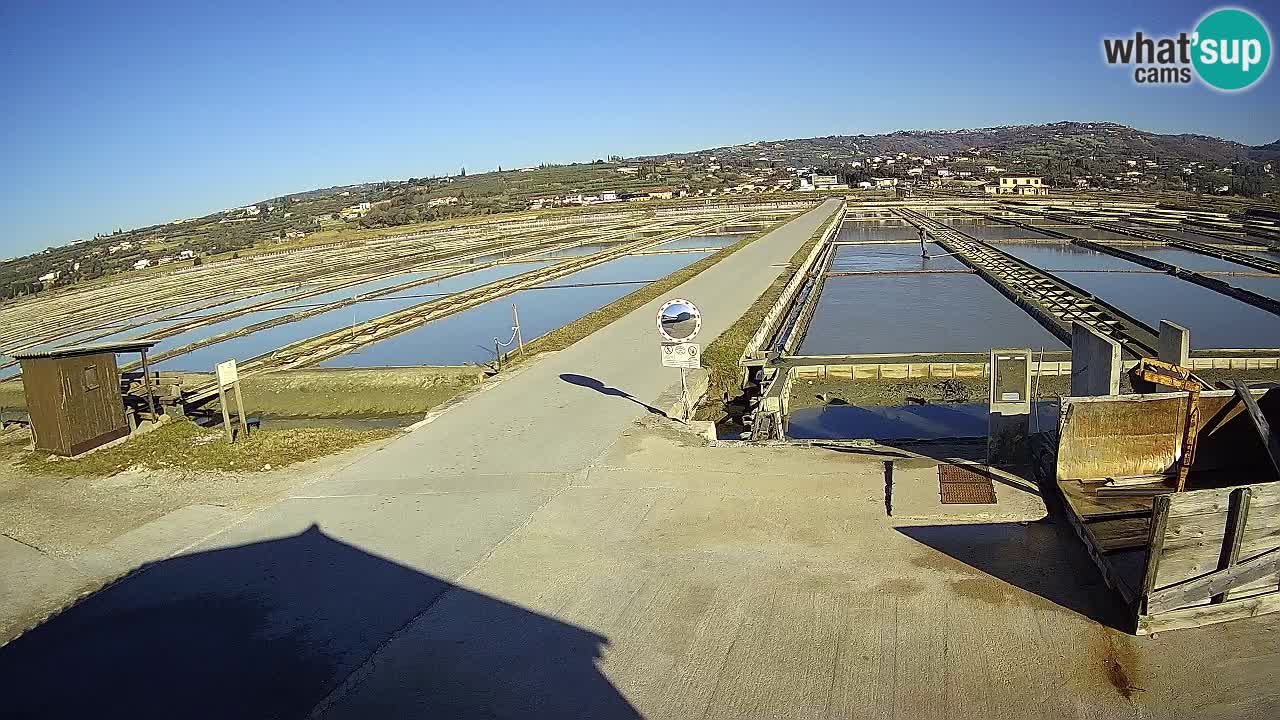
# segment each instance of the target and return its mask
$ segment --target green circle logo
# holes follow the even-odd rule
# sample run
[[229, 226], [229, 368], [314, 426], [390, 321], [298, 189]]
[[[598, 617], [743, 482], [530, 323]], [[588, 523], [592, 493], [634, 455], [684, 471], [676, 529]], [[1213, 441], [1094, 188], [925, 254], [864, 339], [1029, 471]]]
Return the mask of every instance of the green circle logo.
[[1232, 91], [1245, 89], [1260, 80], [1267, 71], [1271, 54], [1271, 38], [1265, 25], [1254, 15], [1244, 10], [1233, 8], [1214, 10], [1196, 25], [1192, 61], [1201, 79], [1210, 86], [1219, 90]]

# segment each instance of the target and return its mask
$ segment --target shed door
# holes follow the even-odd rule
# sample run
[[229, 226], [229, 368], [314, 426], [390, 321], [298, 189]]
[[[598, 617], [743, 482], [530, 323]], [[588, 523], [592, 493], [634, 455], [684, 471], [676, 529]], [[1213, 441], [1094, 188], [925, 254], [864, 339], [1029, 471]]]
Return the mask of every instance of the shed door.
[[72, 445], [95, 438], [124, 426], [124, 421], [114, 360], [114, 356], [106, 354], [79, 358], [62, 366], [62, 379], [66, 401], [67, 421]]

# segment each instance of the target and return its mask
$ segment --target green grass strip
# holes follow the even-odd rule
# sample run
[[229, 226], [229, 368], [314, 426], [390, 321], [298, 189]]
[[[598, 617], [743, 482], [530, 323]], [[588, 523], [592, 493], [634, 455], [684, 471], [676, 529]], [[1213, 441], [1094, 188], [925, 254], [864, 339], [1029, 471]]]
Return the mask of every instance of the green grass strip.
[[839, 215], [833, 215], [829, 220], [820, 225], [808, 241], [795, 252], [788, 263], [787, 267], [739, 319], [704, 350], [702, 358], [703, 365], [710, 373], [706, 404], [700, 416], [711, 417], [722, 414], [720, 406], [737, 396], [741, 390], [740, 383], [741, 373], [739, 362], [746, 347], [763, 322], [765, 316], [781, 296], [786, 286], [809, 254]]
[[8, 450], [17, 455], [19, 467], [37, 474], [71, 477], [100, 477], [109, 476], [132, 467], [154, 470], [172, 469], [182, 471], [259, 471], [269, 467], [273, 469], [347, 450], [364, 443], [395, 436], [399, 431], [391, 429], [360, 430], [334, 427], [316, 428], [261, 429], [239, 439], [232, 445], [225, 442], [222, 427], [201, 428], [188, 421], [177, 421], [165, 425], [122, 444], [93, 452], [74, 459], [59, 458], [43, 451], [29, 453], [22, 448], [0, 446], [0, 452]]

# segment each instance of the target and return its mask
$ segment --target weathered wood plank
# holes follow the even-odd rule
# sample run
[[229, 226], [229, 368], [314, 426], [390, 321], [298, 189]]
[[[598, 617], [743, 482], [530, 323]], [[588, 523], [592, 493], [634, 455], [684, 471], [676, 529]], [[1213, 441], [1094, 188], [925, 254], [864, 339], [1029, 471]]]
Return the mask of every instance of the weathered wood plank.
[[[1221, 545], [1206, 545], [1198, 549], [1198, 554], [1191, 556], [1179, 554], [1171, 554], [1166, 550], [1160, 561], [1160, 572], [1156, 584], [1157, 588], [1169, 587], [1216, 571]], [[1265, 545], [1245, 541], [1241, 546], [1241, 557], [1251, 557], [1276, 548], [1277, 544], [1273, 541]]]
[[1099, 498], [1095, 491], [1097, 484], [1084, 484], [1075, 480], [1058, 482], [1059, 489], [1064, 499], [1077, 516], [1088, 522], [1110, 517], [1123, 516], [1133, 517], [1141, 514], [1149, 516], [1151, 509], [1151, 497], [1123, 497]]
[[[1186, 414], [1186, 393], [1156, 393], [1143, 395], [1128, 395], [1091, 398], [1063, 398], [1061, 404], [1056, 479], [1062, 481], [1075, 479], [1158, 474], [1171, 471], [1181, 447]], [[1231, 391], [1207, 391], [1201, 394], [1201, 425], [1234, 398]]]
[[[1161, 571], [1156, 587], [1165, 587], [1218, 569], [1224, 540], [1227, 536], [1226, 513], [1215, 517], [1200, 517], [1193, 524], [1184, 519], [1170, 520], [1170, 529], [1166, 529]], [[1240, 543], [1240, 557], [1251, 557], [1280, 546], [1280, 519], [1275, 514], [1264, 516], [1251, 504], [1250, 518], [1246, 523]], [[1175, 521], [1179, 524], [1176, 530], [1171, 527]]]
[[1155, 588], [1161, 560], [1163, 553], [1163, 546], [1170, 508], [1170, 495], [1164, 495], [1153, 498], [1153, 514], [1149, 530], [1148, 555], [1142, 583], [1139, 593], [1144, 613], [1149, 602], [1150, 595]]
[[1140, 547], [1146, 547], [1150, 539], [1150, 517], [1132, 518], [1122, 518], [1106, 519], [1089, 523], [1085, 526], [1101, 552], [1108, 553], [1119, 550]]
[[1260, 579], [1280, 570], [1280, 548], [1276, 548], [1237, 564], [1232, 567], [1188, 580], [1182, 583], [1153, 591], [1147, 598], [1148, 613], [1152, 614], [1187, 606], [1240, 585]]
[[1230, 494], [1237, 487], [1251, 487], [1251, 507], [1261, 507], [1269, 505], [1280, 505], [1280, 483], [1264, 481], [1254, 483], [1244, 483], [1231, 487], [1195, 490], [1177, 494], [1171, 507], [1171, 513], [1177, 517], [1209, 513], [1226, 512], [1230, 507]]
[[[1236, 489], [1232, 494], [1232, 506], [1228, 513], [1224, 540], [1219, 565], [1220, 570], [1228, 569], [1235, 565], [1239, 560], [1242, 542], [1249, 511], [1251, 488], [1245, 487]], [[1218, 604], [1228, 599], [1230, 592], [1225, 591], [1211, 598], [1211, 603]]]
[[[1067, 516], [1072, 527], [1084, 545], [1087, 553], [1097, 567], [1107, 586], [1119, 592], [1126, 604], [1132, 606], [1137, 596], [1132, 581], [1124, 576], [1114, 564], [1110, 562], [1097, 548], [1085, 522], [1074, 512], [1068, 512]], [[1059, 489], [1065, 484], [1059, 483]]]
[[1138, 618], [1137, 633], [1142, 635], [1165, 631], [1194, 627], [1252, 617], [1269, 613], [1280, 611], [1280, 592], [1272, 592], [1266, 594], [1231, 600], [1216, 605], [1204, 605], [1174, 610], [1152, 615], [1144, 614]]

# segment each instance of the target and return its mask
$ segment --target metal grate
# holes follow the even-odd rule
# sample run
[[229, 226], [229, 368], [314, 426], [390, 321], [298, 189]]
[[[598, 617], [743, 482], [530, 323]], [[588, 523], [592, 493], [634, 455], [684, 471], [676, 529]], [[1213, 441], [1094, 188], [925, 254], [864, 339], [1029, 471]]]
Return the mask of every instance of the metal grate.
[[996, 499], [992, 479], [988, 473], [957, 465], [940, 465], [938, 469], [941, 504], [996, 504]]

